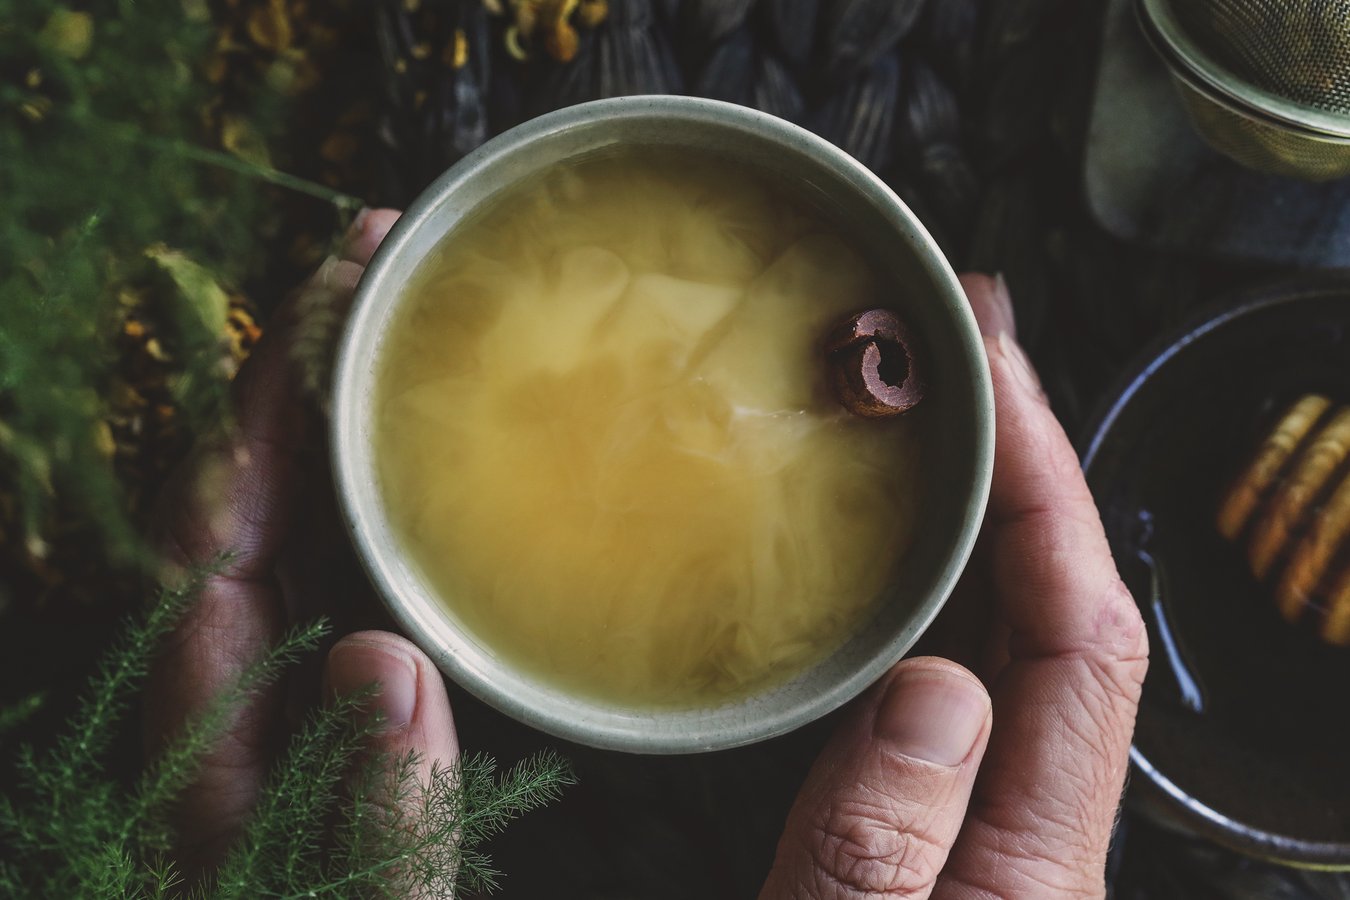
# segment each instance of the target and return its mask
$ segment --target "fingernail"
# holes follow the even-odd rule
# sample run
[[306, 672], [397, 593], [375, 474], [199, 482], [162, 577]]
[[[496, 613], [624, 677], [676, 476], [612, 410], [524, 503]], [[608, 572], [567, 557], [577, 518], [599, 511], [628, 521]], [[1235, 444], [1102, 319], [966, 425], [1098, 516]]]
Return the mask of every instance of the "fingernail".
[[330, 254], [324, 259], [316, 270], [311, 280], [312, 284], [320, 287], [327, 288], [330, 286], [331, 279], [337, 267], [341, 261], [338, 256]]
[[1000, 271], [995, 273], [994, 277], [995, 289], [995, 296], [1006, 309], [1011, 313], [1011, 297], [1007, 282], [1003, 273]]
[[385, 730], [394, 731], [407, 727], [411, 722], [416, 705], [418, 672], [415, 661], [399, 649], [379, 642], [348, 639], [339, 643], [330, 651], [328, 663], [329, 690], [338, 695], [357, 693], [373, 683], [378, 685], [371, 703], [371, 712], [382, 714]]
[[993, 279], [994, 283], [993, 297], [999, 308], [1000, 334], [1016, 335], [1016, 321], [1009, 287], [1003, 272], [996, 272]]
[[982, 686], [969, 678], [944, 669], [925, 668], [905, 670], [889, 685], [881, 703], [874, 727], [877, 737], [889, 742], [895, 750], [907, 756], [942, 766], [957, 766], [969, 756], [987, 721], [990, 709], [989, 698]]
[[1038, 397], [1044, 395], [1042, 386], [1025, 352], [1012, 336], [1005, 332], [998, 335], [998, 343], [1000, 351], [1009, 364], [1010, 373], [1022, 388], [1033, 395]]
[[367, 226], [368, 220], [372, 210], [367, 207], [363, 207], [357, 213], [353, 219], [348, 231], [348, 237], [349, 241], [363, 235]]

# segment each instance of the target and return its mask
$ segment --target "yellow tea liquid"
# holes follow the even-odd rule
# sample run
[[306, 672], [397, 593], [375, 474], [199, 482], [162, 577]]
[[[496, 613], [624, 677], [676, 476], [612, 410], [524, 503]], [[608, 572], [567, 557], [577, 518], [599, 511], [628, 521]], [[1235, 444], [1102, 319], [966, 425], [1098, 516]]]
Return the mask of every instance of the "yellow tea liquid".
[[885, 421], [855, 419], [838, 406], [825, 385], [821, 341], [836, 319], [896, 300], [829, 222], [748, 171], [715, 159], [629, 151], [560, 168], [516, 191], [451, 234], [421, 269], [390, 329], [379, 382], [375, 446], [389, 518], [448, 608], [485, 647], [564, 689], [627, 706], [693, 706], [717, 702], [792, 675], [831, 652], [869, 616], [910, 541], [917, 509], [915, 414]]

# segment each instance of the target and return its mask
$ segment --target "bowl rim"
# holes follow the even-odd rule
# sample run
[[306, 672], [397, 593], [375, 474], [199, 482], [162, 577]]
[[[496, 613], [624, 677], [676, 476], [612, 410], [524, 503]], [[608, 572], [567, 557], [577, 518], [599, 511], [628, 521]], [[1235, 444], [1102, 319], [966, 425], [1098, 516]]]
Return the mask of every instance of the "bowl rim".
[[1234, 113], [1294, 132], [1301, 137], [1325, 143], [1350, 143], [1350, 117], [1293, 101], [1241, 79], [1216, 62], [1183, 28], [1168, 0], [1136, 0], [1135, 7], [1138, 19], [1146, 37], [1171, 70], [1184, 84]]
[[[375, 254], [360, 280], [338, 347], [329, 435], [333, 471], [342, 519], [370, 580], [395, 621], [433, 660], [442, 671], [480, 700], [532, 727], [567, 740], [609, 750], [668, 754], [702, 752], [740, 746], [784, 734], [836, 709], [863, 691], [909, 650], [945, 604], [973, 550], [988, 499], [993, 467], [993, 387], [977, 324], [953, 270], [933, 238], [903, 202], [872, 172], [837, 147], [797, 126], [767, 114], [721, 101], [668, 95], [645, 95], [592, 101], [538, 117], [493, 138], [449, 168], [409, 205]], [[714, 128], [793, 146], [813, 164], [833, 171], [883, 214], [928, 277], [944, 288], [937, 298], [956, 328], [956, 352], [971, 377], [974, 480], [960, 514], [960, 529], [932, 581], [933, 589], [878, 652], [836, 680], [765, 715], [750, 704], [752, 697], [713, 711], [710, 725], [708, 711], [624, 711], [559, 690], [551, 690], [476, 651], [464, 629], [455, 626], [452, 638], [460, 646], [446, 646], [435, 635], [430, 617], [402, 595], [392, 560], [371, 539], [379, 531], [378, 488], [363, 460], [362, 423], [356, 419], [364, 389], [373, 378], [361, 348], [363, 332], [377, 340], [381, 285], [409, 264], [401, 259], [413, 235], [437, 220], [439, 210], [460, 188], [503, 157], [570, 130], [618, 119], [674, 120], [698, 128]], [[651, 727], [656, 719], [666, 720], [664, 729]]]
[[[1089, 475], [1112, 427], [1140, 389], [1159, 370], [1194, 343], [1235, 320], [1267, 309], [1338, 295], [1350, 295], [1350, 272], [1342, 274], [1326, 273], [1288, 278], [1248, 289], [1200, 307], [1195, 313], [1148, 344], [1109, 386], [1079, 434], [1080, 466]], [[1307, 840], [1248, 825], [1195, 798], [1155, 765], [1133, 741], [1130, 748], [1130, 761], [1190, 825], [1214, 841], [1249, 856], [1303, 868], [1350, 871], [1350, 842]]]

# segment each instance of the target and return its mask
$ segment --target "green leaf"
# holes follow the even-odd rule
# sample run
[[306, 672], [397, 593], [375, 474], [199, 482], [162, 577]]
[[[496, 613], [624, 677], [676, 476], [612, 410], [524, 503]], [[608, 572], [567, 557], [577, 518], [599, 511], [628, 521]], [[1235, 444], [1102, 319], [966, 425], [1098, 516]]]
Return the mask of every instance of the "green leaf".
[[79, 12], [61, 7], [54, 10], [49, 17], [41, 32], [41, 40], [54, 52], [71, 59], [78, 60], [87, 56], [92, 46], [94, 31], [93, 17], [87, 12]]
[[210, 270], [190, 258], [186, 254], [157, 243], [146, 250], [146, 255], [171, 277], [183, 298], [190, 303], [204, 329], [212, 335], [222, 334], [226, 324], [229, 308], [229, 297]]

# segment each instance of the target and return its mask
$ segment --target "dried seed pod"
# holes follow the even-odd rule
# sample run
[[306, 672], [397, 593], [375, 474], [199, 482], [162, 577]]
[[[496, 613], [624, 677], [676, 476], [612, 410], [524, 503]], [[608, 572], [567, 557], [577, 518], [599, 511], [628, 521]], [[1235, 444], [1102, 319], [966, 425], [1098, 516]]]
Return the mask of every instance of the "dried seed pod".
[[897, 43], [913, 26], [923, 8], [924, 0], [828, 0], [821, 13], [824, 21], [825, 74], [832, 80], [842, 80], [870, 66]]
[[1308, 395], [1301, 398], [1288, 409], [1259, 447], [1253, 460], [1230, 488], [1219, 510], [1217, 523], [1220, 534], [1230, 541], [1237, 541], [1260, 503], [1275, 482], [1276, 478], [1318, 421], [1330, 407], [1330, 399], [1320, 395]]
[[743, 27], [716, 48], [700, 74], [694, 89], [699, 95], [753, 107], [789, 120], [797, 119], [802, 110], [803, 101], [794, 81], [784, 67], [771, 55], [756, 47], [754, 38], [749, 29]]
[[1277, 557], [1285, 548], [1290, 538], [1307, 518], [1315, 502], [1350, 451], [1350, 407], [1341, 410], [1307, 442], [1274, 492], [1252, 530], [1248, 546], [1248, 558], [1253, 572], [1258, 579], [1265, 580]]
[[895, 110], [900, 84], [900, 63], [894, 55], [887, 55], [871, 68], [825, 100], [812, 119], [811, 128], [874, 170], [882, 167], [890, 160], [893, 143]]
[[908, 329], [895, 313], [886, 309], [874, 309], [850, 316], [830, 331], [824, 345], [829, 384], [840, 403], [853, 414], [867, 418], [891, 417], [908, 411], [922, 399], [926, 387], [914, 353], [916, 344]]
[[806, 62], [814, 45], [819, 6], [819, 0], [764, 0], [761, 6], [769, 34], [784, 58], [795, 64], [800, 65]]
[[1350, 472], [1347, 472], [1318, 513], [1313, 517], [1306, 533], [1293, 549], [1276, 588], [1276, 599], [1281, 611], [1288, 620], [1296, 619], [1313, 597], [1338, 557], [1350, 543]]

